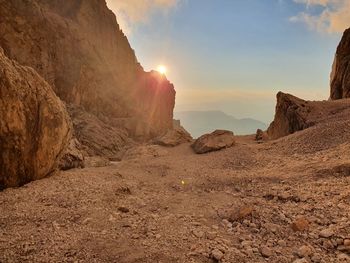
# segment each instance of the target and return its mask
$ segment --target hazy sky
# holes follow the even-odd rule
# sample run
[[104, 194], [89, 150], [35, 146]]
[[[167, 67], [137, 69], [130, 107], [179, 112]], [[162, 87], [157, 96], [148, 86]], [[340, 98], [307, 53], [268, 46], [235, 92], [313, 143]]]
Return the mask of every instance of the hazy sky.
[[174, 83], [177, 91], [176, 111], [189, 110], [222, 110], [237, 117], [251, 117], [267, 122], [273, 118], [275, 102], [275, 94], [280, 90], [308, 99], [327, 99], [329, 94], [329, 76], [335, 51], [343, 30], [350, 24], [350, 0], [107, 0], [110, 7], [117, 14], [117, 18], [136, 53], [138, 59], [146, 70], [156, 69], [159, 64], [167, 65], [168, 70], [167, 77]]

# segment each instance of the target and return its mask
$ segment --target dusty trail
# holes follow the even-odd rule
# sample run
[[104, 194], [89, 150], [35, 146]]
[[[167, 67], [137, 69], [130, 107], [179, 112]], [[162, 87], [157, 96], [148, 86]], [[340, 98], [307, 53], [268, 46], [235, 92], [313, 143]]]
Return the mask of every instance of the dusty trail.
[[[165, 148], [157, 146], [141, 146], [128, 153], [124, 160], [107, 167], [93, 168], [63, 172], [17, 189], [8, 189], [0, 193], [0, 262], [215, 262], [214, 258], [221, 258], [221, 262], [350, 262], [348, 255], [350, 239], [350, 164], [349, 160], [350, 144], [344, 144], [315, 153], [299, 153], [289, 154], [281, 153], [279, 143], [256, 144], [250, 136], [239, 138], [235, 147], [218, 152], [202, 155], [195, 155], [187, 144], [172, 148]], [[309, 230], [295, 233], [290, 226], [300, 216], [310, 221]], [[242, 207], [253, 210], [252, 214], [232, 222], [227, 220], [234, 211]]]

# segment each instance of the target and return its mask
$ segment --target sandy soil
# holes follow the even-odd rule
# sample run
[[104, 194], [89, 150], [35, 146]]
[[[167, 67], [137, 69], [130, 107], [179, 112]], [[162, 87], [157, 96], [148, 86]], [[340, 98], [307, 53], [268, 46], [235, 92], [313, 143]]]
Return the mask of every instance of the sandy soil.
[[[187, 144], [172, 148], [143, 145], [129, 151], [124, 160], [106, 167], [67, 171], [16, 189], [8, 189], [0, 193], [0, 262], [164, 262], [294, 262], [298, 263], [313, 262], [349, 262], [350, 242], [350, 143], [345, 143], [315, 151], [288, 151], [288, 140], [258, 144], [249, 136], [239, 138], [236, 146], [222, 151], [201, 155], [195, 155]], [[300, 217], [310, 222], [304, 231], [294, 231], [291, 226]]]

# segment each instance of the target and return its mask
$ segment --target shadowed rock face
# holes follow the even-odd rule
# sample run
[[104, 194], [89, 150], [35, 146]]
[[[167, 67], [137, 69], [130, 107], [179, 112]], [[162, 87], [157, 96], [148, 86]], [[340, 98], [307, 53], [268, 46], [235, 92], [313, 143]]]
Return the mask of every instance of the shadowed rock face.
[[345, 32], [337, 49], [333, 65], [331, 76], [331, 90], [330, 99], [335, 100], [345, 98], [350, 98], [350, 29], [347, 29]]
[[129, 119], [143, 124], [142, 127], [133, 127], [129, 134], [142, 138], [154, 137], [164, 132], [172, 126], [175, 91], [173, 86], [166, 78], [155, 72], [146, 73], [137, 61], [134, 53], [129, 44], [127, 39], [120, 29], [113, 13], [108, 9], [104, 0], [72, 0], [68, 1], [54, 0], [0, 0], [0, 43], [8, 57], [17, 61], [21, 64], [31, 66], [51, 85], [58, 96], [67, 103], [80, 106], [99, 117], [118, 119]]
[[271, 139], [276, 139], [293, 133], [308, 127], [306, 117], [309, 111], [308, 102], [291, 95], [280, 92], [277, 95], [277, 101], [274, 121], [270, 125], [268, 129], [268, 134]]
[[40, 179], [46, 176], [55, 170], [62, 154], [70, 139], [71, 133], [71, 126], [69, 117], [62, 102], [54, 93], [51, 88], [32, 68], [20, 66], [17, 62], [12, 61], [5, 56], [2, 49], [0, 49], [0, 163], [0, 189], [22, 185], [33, 180]]
[[333, 101], [306, 101], [291, 95], [280, 92], [277, 95], [277, 102], [275, 116], [267, 131], [268, 135], [270, 139], [276, 139], [319, 124], [329, 122], [349, 119], [350, 109], [350, 100], [346, 99]]

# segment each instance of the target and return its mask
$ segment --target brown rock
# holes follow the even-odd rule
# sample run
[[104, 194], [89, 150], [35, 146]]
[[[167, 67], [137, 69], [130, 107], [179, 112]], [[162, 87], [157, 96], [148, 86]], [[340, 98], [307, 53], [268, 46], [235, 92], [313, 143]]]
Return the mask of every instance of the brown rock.
[[330, 83], [331, 87], [330, 98], [334, 100], [345, 98], [350, 98], [350, 69], [349, 65], [350, 61], [350, 29], [347, 29], [344, 33], [336, 52], [333, 64]]
[[217, 130], [212, 133], [203, 135], [196, 140], [192, 145], [193, 149], [196, 153], [201, 154], [213, 151], [221, 150], [222, 149], [231, 147], [235, 144], [235, 140], [233, 132], [224, 130]]
[[59, 168], [62, 170], [67, 170], [75, 168], [84, 168], [84, 156], [82, 151], [80, 150], [82, 146], [81, 146], [79, 142], [76, 138], [72, 138], [70, 141], [68, 146], [64, 153], [63, 157], [61, 159], [59, 164]]
[[54, 93], [49, 85], [31, 68], [21, 66], [17, 63], [8, 59], [0, 47], [0, 146], [1, 150], [0, 157], [0, 188], [20, 186], [33, 180], [40, 179], [52, 173], [57, 167], [60, 159], [71, 137], [71, 126], [69, 117], [63, 104]]
[[168, 130], [166, 133], [161, 136], [157, 137], [154, 141], [154, 143], [160, 145], [165, 146], [169, 146], [171, 147], [179, 145], [183, 143], [185, 143], [193, 141], [193, 139], [191, 135], [181, 126], [179, 122], [175, 121], [174, 120], [174, 125], [173, 129]]
[[125, 36], [117, 23], [115, 15], [107, 8], [105, 0], [79, 0], [74, 1], [46, 0], [29, 0], [27, 1], [0, 1], [0, 43], [8, 57], [17, 61], [21, 64], [33, 67], [52, 87], [58, 96], [68, 104], [80, 106], [86, 111], [99, 117], [104, 116], [111, 121], [115, 119], [131, 119], [134, 125], [130, 125], [129, 135], [144, 139], [152, 138], [161, 134], [172, 127], [173, 111], [175, 100], [175, 91], [173, 86], [165, 77], [156, 72], [145, 72], [138, 62], [134, 52]]
[[255, 137], [256, 142], [257, 141], [262, 141], [264, 137], [264, 133], [261, 129], [257, 129]]
[[293, 231], [297, 232], [298, 231], [304, 231], [308, 229], [309, 228], [309, 224], [308, 220], [303, 217], [299, 217], [301, 218], [297, 218], [291, 225], [291, 229], [292, 227]]
[[266, 258], [273, 256], [273, 251], [268, 247], [265, 246], [260, 249], [261, 255], [264, 257], [268, 257]]
[[[319, 125], [324, 125], [327, 130], [329, 123], [339, 126], [341, 125], [345, 125], [349, 118], [348, 117], [350, 113], [350, 100], [328, 101], [306, 101], [291, 95], [280, 92], [277, 95], [277, 102], [275, 116], [267, 131], [268, 137], [272, 139], [277, 139], [281, 137], [286, 136], [313, 126]], [[321, 129], [320, 134], [328, 132]], [[335, 123], [336, 120], [339, 123]]]
[[228, 220], [232, 222], [237, 221], [241, 221], [245, 219], [253, 214], [254, 208], [251, 206], [243, 206], [233, 211], [229, 216]]

